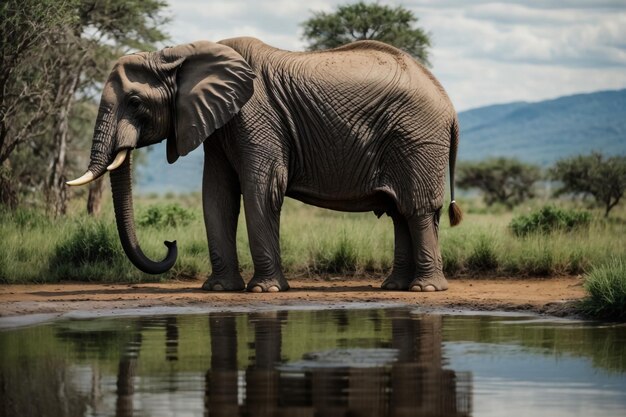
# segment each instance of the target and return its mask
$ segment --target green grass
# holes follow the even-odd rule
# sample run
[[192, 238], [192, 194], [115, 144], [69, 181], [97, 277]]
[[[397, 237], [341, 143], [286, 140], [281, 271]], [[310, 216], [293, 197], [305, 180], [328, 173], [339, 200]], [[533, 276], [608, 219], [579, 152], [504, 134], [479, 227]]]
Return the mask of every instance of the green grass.
[[589, 295], [582, 303], [582, 311], [593, 317], [613, 319], [616, 320], [626, 320], [626, 260], [623, 258], [614, 258], [604, 264], [595, 266], [586, 276], [584, 286]]
[[[162, 276], [152, 276], [141, 273], [125, 257], [118, 239], [110, 202], [107, 198], [102, 217], [96, 220], [82, 214], [83, 206], [72, 207], [69, 215], [54, 220], [41, 211], [27, 210], [0, 213], [0, 234], [3, 238], [0, 254], [0, 283], [53, 282], [64, 280], [136, 282], [177, 278], [204, 278], [210, 274], [207, 245], [199, 194], [166, 198], [144, 197], [136, 199], [137, 236], [144, 252], [153, 259], [160, 259], [166, 254], [163, 240], [178, 240], [179, 258], [173, 269]], [[546, 204], [542, 201], [534, 201], [511, 212], [504, 210], [489, 211], [476, 200], [460, 201], [466, 213], [464, 223], [451, 229], [443, 219], [441, 224], [440, 241], [446, 276], [504, 277], [546, 276], [587, 273], [595, 266], [604, 265], [612, 259], [624, 259], [626, 254], [626, 209], [617, 207], [609, 220], [605, 220], [600, 212], [594, 212], [587, 227], [571, 229], [557, 228], [549, 234], [530, 233], [517, 237], [508, 226], [513, 218], [535, 212]], [[393, 224], [387, 216], [377, 219], [372, 213], [343, 213], [320, 209], [288, 199], [284, 205], [281, 221], [281, 244], [283, 268], [288, 276], [307, 276], [313, 274], [387, 274], [393, 263]], [[248, 277], [253, 273], [244, 217], [242, 209], [237, 237], [241, 272]], [[562, 203], [570, 208], [574, 203]]]

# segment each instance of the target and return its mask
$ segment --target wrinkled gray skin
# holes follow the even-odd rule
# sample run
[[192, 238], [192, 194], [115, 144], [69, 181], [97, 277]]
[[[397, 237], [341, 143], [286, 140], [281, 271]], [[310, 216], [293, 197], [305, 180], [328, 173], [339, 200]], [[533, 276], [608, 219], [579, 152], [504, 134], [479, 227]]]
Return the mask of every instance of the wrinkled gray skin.
[[[457, 143], [457, 116], [443, 88], [426, 69], [400, 50], [381, 43], [369, 41], [356, 42], [328, 52], [296, 53], [278, 50], [252, 38], [234, 38], [215, 43], [202, 41], [149, 53], [140, 53], [120, 58], [105, 85], [95, 130], [89, 169], [97, 178], [120, 150], [152, 145], [166, 138], [169, 163], [204, 144], [203, 207], [213, 273], [202, 287], [206, 290], [243, 290], [246, 286], [239, 272], [236, 248], [236, 228], [242, 194], [255, 274], [246, 287], [252, 291], [281, 291], [290, 288], [280, 268], [279, 217], [285, 195], [316, 206], [343, 211], [372, 211], [377, 215], [388, 214], [393, 220], [395, 235], [394, 269], [382, 285], [387, 289], [423, 291], [447, 290], [438, 243], [438, 224], [444, 196], [445, 170], [449, 163], [453, 175]], [[150, 273], [164, 273], [176, 260], [176, 244], [168, 242], [168, 254], [162, 262], [153, 262], [142, 254], [135, 235], [129, 158], [111, 173], [118, 230], [127, 255], [138, 268]]]

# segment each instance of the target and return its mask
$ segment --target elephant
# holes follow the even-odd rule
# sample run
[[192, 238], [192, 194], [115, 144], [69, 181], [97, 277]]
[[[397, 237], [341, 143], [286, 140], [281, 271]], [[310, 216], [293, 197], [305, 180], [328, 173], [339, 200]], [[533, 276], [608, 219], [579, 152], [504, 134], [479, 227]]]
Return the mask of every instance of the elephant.
[[[204, 290], [268, 292], [284, 291], [290, 288], [280, 265], [279, 218], [285, 196], [327, 209], [390, 215], [394, 228], [394, 262], [390, 273], [381, 286], [385, 290], [442, 291], [449, 287], [443, 273], [438, 238], [439, 221], [444, 200], [445, 170], [449, 167], [451, 200], [448, 211], [451, 225], [461, 222], [462, 212], [454, 200], [454, 174], [459, 132], [457, 114], [443, 87], [427, 69], [402, 50], [377, 41], [357, 41], [328, 51], [292, 52], [274, 48], [254, 38], [242, 37], [213, 42], [198, 41], [153, 52], [134, 53], [119, 58], [104, 85], [86, 174], [67, 185], [83, 185], [110, 171], [116, 223], [122, 245], [130, 261], [142, 271], [156, 275], [172, 268], [177, 256], [176, 242], [165, 242], [167, 253], [162, 261], [154, 261], [144, 256], [135, 233], [131, 179], [131, 150], [166, 140], [167, 161], [171, 163], [203, 144], [204, 152], [202, 199], [212, 273], [203, 285]], [[246, 286], [239, 269], [236, 248], [236, 228], [242, 199], [255, 273]]]

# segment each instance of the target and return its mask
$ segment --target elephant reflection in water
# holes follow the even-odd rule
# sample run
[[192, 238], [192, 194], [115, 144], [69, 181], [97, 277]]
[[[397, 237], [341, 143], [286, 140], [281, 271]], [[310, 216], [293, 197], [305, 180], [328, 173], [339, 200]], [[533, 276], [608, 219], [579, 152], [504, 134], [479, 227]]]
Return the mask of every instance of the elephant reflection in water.
[[212, 314], [209, 319], [211, 342], [211, 369], [206, 373], [205, 400], [205, 416], [234, 416], [239, 415], [238, 396], [237, 338], [236, 327], [236, 316], [224, 314]]
[[211, 368], [206, 375], [205, 414], [213, 416], [230, 416], [244, 414], [259, 416], [270, 416], [275, 415], [279, 402], [279, 375], [274, 368], [281, 361], [281, 327], [287, 312], [272, 312], [261, 314], [250, 314], [250, 322], [254, 326], [255, 336], [254, 349], [255, 355], [253, 364], [249, 366], [245, 373], [246, 383], [246, 409], [240, 408], [238, 402], [239, 376], [237, 362], [237, 346], [236, 317], [228, 314], [213, 314], [210, 318], [211, 350]]
[[[146, 327], [155, 328], [164, 328], [165, 332], [165, 358], [167, 362], [174, 362], [178, 360], [178, 325], [176, 317], [168, 317], [162, 320], [153, 318], [141, 318], [136, 322], [129, 341], [124, 344], [118, 363], [118, 370], [116, 384], [116, 400], [115, 417], [132, 417], [134, 413], [135, 377], [143, 338], [142, 333]], [[171, 382], [176, 379], [171, 374], [167, 380]], [[175, 386], [171, 386], [170, 391], [176, 391]], [[169, 371], [174, 372], [172, 368]]]
[[367, 367], [314, 367], [302, 368], [301, 372], [287, 372], [280, 370], [281, 356], [282, 325], [286, 320], [287, 312], [250, 315], [250, 323], [254, 328], [254, 359], [245, 373], [245, 395], [239, 379], [237, 359], [237, 338], [235, 316], [214, 313], [210, 319], [211, 345], [212, 349], [211, 370], [207, 372], [205, 415], [230, 416], [399, 416], [471, 416], [471, 376], [442, 368], [442, 316], [411, 317], [408, 311], [389, 311], [384, 319], [391, 321], [392, 335], [389, 347], [396, 351], [396, 359], [391, 365]]
[[134, 394], [135, 390], [134, 383], [134, 379], [135, 375], [142, 343], [142, 332], [145, 322], [141, 319], [136, 323], [129, 341], [124, 346], [121, 353], [118, 364], [118, 370], [116, 384], [117, 392], [115, 414], [116, 417], [132, 417], [134, 409]]

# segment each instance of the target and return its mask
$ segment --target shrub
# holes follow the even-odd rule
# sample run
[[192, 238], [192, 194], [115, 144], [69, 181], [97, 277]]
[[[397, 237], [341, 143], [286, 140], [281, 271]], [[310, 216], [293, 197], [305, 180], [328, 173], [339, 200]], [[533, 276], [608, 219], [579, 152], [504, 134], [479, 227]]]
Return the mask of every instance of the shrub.
[[176, 204], [167, 204], [165, 205], [158, 205], [148, 208], [143, 214], [139, 216], [138, 224], [141, 226], [148, 226], [160, 228], [167, 227], [187, 226], [195, 217], [194, 213], [191, 211], [183, 208]]
[[467, 260], [467, 265], [471, 272], [480, 272], [497, 269], [498, 265], [498, 261], [495, 249], [492, 241], [483, 235], [479, 239], [477, 243], [473, 248], [471, 253]]
[[514, 235], [520, 237], [535, 233], [539, 233], [548, 234], [557, 230], [566, 231], [588, 227], [591, 221], [591, 214], [585, 211], [567, 210], [557, 208], [553, 206], [545, 206], [538, 211], [525, 215], [515, 217], [511, 222], [509, 226]]
[[583, 309], [586, 313], [596, 317], [618, 320], [626, 320], [626, 261], [616, 258], [605, 264], [593, 268], [590, 273], [586, 276], [584, 286], [589, 295], [583, 302]]
[[86, 222], [81, 224], [65, 239], [60, 242], [55, 249], [50, 264], [53, 269], [64, 266], [79, 267], [88, 264], [93, 264], [101, 262], [111, 263], [112, 261], [123, 259], [124, 255], [114, 227], [101, 221], [95, 222]]

